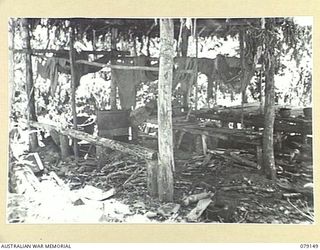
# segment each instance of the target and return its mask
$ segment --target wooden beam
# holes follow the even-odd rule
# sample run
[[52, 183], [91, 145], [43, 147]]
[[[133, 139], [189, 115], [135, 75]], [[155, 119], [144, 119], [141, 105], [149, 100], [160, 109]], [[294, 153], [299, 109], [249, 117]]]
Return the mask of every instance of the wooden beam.
[[[102, 63], [95, 62], [91, 62], [84, 60], [77, 60], [76, 63], [80, 64], [84, 64], [93, 66], [102, 67], [109, 67], [112, 69], [132, 70], [137, 70], [154, 71], [159, 71], [159, 69], [158, 67], [140, 66], [122, 65], [113, 65]], [[179, 70], [179, 72], [184, 73], [193, 74], [195, 73], [194, 70]]]
[[[71, 102], [73, 121], [73, 127], [76, 131], [77, 129], [77, 121], [76, 102], [76, 97], [75, 99], [76, 93], [76, 85], [77, 87], [76, 79], [80, 79], [76, 76], [75, 63], [75, 59], [74, 42], [74, 30], [71, 26], [70, 29], [70, 45], [69, 56], [71, 72], [71, 87], [70, 85], [71, 91]], [[73, 142], [73, 148], [76, 161], [78, 160], [78, 148], [77, 141], [76, 138]]]
[[174, 59], [173, 61], [174, 49], [174, 25], [172, 19], [160, 19], [160, 66], [159, 70], [158, 97], [158, 139], [159, 153], [158, 164], [159, 162], [158, 171], [158, 189], [160, 201], [172, 202], [173, 198], [173, 172], [174, 168], [173, 149], [172, 113], [171, 103], [172, 95], [173, 67]]
[[157, 158], [157, 152], [151, 149], [145, 148], [141, 146], [122, 142], [96, 136], [72, 129], [67, 129], [56, 126], [38, 122], [33, 121], [29, 121], [29, 124], [37, 128], [49, 130], [55, 130], [64, 135], [79, 139], [79, 140], [83, 140], [98, 146], [105, 147], [125, 153], [137, 156], [143, 159], [154, 160]]
[[[10, 48], [8, 49], [14, 52], [12, 53], [17, 53], [36, 54], [44, 54], [48, 53], [61, 54], [67, 54], [71, 51], [62, 49], [58, 50], [52, 49], [31, 49], [29, 50], [25, 48], [21, 49], [10, 49]], [[112, 53], [122, 55], [129, 55], [130, 53], [126, 51], [119, 51], [115, 50], [109, 51], [105, 51], [87, 50], [83, 50], [79, 53], [87, 54], [102, 55], [104, 55]]]

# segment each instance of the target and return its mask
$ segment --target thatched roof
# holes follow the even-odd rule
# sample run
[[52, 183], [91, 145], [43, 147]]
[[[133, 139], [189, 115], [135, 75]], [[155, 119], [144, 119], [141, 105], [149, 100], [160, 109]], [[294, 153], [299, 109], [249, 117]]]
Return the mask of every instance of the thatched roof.
[[[153, 37], [159, 37], [159, 20], [152, 18], [51, 18], [47, 20], [49, 25], [55, 26], [63, 28], [66, 27], [66, 23], [71, 23], [71, 25], [75, 27], [78, 33], [87, 33], [87, 39], [92, 40], [92, 31], [95, 30], [97, 36], [103, 35], [110, 31], [111, 28], [117, 28], [119, 34], [130, 34], [136, 37], [141, 37], [145, 35]], [[198, 18], [196, 22], [197, 24], [197, 30], [200, 36], [207, 37], [213, 35], [221, 37], [226, 37], [229, 35], [234, 36], [238, 33], [240, 28], [248, 27], [261, 27], [261, 18]], [[180, 19], [176, 18], [174, 20], [175, 39], [178, 37], [180, 28]], [[34, 26], [40, 23], [41, 19], [37, 18], [30, 21]], [[278, 18], [280, 23], [284, 18]]]

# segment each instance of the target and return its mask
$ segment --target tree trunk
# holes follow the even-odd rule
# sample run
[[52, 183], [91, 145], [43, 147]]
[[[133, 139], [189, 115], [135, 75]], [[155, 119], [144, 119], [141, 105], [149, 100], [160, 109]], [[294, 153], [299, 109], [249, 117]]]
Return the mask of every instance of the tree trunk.
[[181, 26], [180, 29], [180, 31], [178, 45], [178, 56], [186, 57], [187, 56], [188, 48], [188, 40], [189, 34], [188, 30], [186, 26], [186, 19], [182, 19], [184, 18], [180, 19]]
[[14, 60], [14, 55], [13, 51], [15, 46], [14, 47], [15, 31], [16, 19], [12, 18], [10, 19], [9, 40], [10, 44], [11, 42], [9, 49], [9, 80], [10, 98], [10, 102], [9, 106], [10, 110], [10, 115], [11, 113], [12, 107], [15, 97], [15, 84], [14, 77], [15, 79]]
[[[27, 113], [28, 120], [38, 121], [37, 120], [35, 107], [34, 90], [33, 78], [32, 61], [31, 54], [27, 52], [26, 57], [26, 90], [28, 98]], [[24, 18], [22, 19], [23, 35], [23, 40], [24, 46], [29, 52], [31, 49], [30, 41], [29, 26], [28, 19]], [[38, 147], [38, 140], [37, 133], [35, 132], [31, 132], [34, 129], [31, 127], [29, 127], [30, 132], [29, 136], [29, 150], [31, 151], [35, 151]]]
[[[80, 84], [75, 82], [79, 79], [76, 75], [75, 66], [75, 60], [74, 45], [73, 47], [74, 41], [74, 30], [71, 26], [70, 31], [70, 50], [69, 55], [70, 59], [71, 77], [71, 90], [72, 94], [71, 97], [71, 101], [73, 120], [73, 129], [77, 130], [77, 121], [76, 102], [76, 87]], [[78, 146], [76, 138], [75, 140], [74, 138], [73, 143], [74, 154], [76, 161], [78, 158]]]
[[245, 80], [246, 80], [245, 76], [246, 66], [245, 68], [244, 45], [244, 38], [245, 32], [242, 28], [239, 33], [239, 43], [240, 51], [241, 69], [241, 90], [242, 88], [241, 95], [241, 128], [243, 128], [244, 122], [244, 110], [245, 88], [246, 84]]
[[[116, 101], [117, 93], [117, 88], [116, 83], [114, 80], [114, 74], [112, 69], [111, 68], [111, 72], [110, 93], [110, 102], [111, 110], [117, 110], [117, 99]], [[111, 33], [111, 48], [112, 50], [116, 50], [116, 36], [117, 30], [114, 28], [112, 28]], [[115, 64], [115, 60], [113, 57], [111, 60], [111, 64], [113, 65]]]
[[270, 53], [269, 57], [270, 63], [267, 63], [266, 68], [265, 96], [264, 124], [263, 143], [263, 155], [264, 171], [268, 178], [271, 178], [272, 180], [276, 179], [276, 172], [274, 156], [273, 139], [274, 124], [275, 116], [275, 106], [274, 108], [275, 103], [274, 96], [275, 98], [274, 76], [275, 72], [274, 68], [275, 60], [273, 53]]
[[174, 167], [173, 150], [172, 114], [171, 104], [173, 71], [174, 41], [174, 27], [172, 19], [160, 19], [160, 56], [158, 98], [158, 144], [159, 148], [158, 185], [159, 197], [160, 201], [165, 201], [169, 202], [173, 200], [173, 171]]

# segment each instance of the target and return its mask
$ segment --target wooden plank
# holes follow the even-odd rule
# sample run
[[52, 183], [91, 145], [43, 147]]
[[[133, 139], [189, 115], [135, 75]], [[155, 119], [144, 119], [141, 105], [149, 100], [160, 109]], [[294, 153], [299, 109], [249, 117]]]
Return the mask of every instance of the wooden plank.
[[202, 141], [203, 154], [206, 155], [207, 153], [207, 148], [208, 150], [207, 143], [207, 136], [205, 135], [201, 135]]
[[198, 202], [196, 207], [192, 210], [191, 211], [186, 217], [187, 221], [192, 222], [197, 222], [200, 217], [210, 204], [212, 202], [211, 198], [206, 198], [208, 199], [203, 199]]
[[48, 125], [50, 124], [41, 123], [33, 121], [29, 121], [30, 125], [35, 126], [33, 127], [50, 130], [55, 130], [64, 135], [79, 139], [80, 140], [84, 140], [91, 143], [95, 145], [109, 148], [133, 155], [135, 155], [143, 159], [147, 159], [154, 160], [157, 158], [157, 152], [153, 150], [136, 145], [126, 143], [96, 136], [91, 135], [83, 132], [71, 129], [65, 129], [58, 126]]

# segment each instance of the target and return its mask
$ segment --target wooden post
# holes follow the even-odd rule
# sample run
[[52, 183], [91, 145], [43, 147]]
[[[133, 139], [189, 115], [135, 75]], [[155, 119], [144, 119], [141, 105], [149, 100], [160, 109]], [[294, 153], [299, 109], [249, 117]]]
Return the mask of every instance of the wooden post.
[[263, 112], [263, 98], [262, 83], [262, 70], [260, 69], [259, 81], [260, 87], [260, 93], [259, 97], [260, 107], [260, 114], [264, 113]]
[[241, 68], [241, 90], [242, 88], [241, 95], [241, 127], [243, 130], [244, 126], [244, 107], [245, 89], [245, 84], [246, 86], [245, 79], [246, 81], [245, 74], [246, 74], [245, 71], [246, 69], [245, 64], [244, 45], [244, 34], [245, 32], [242, 28], [239, 33], [240, 52]]
[[198, 41], [197, 24], [196, 19], [194, 19], [194, 33], [196, 46], [195, 47], [196, 66], [195, 75], [194, 83], [195, 85], [195, 110], [199, 109], [198, 108]]
[[[71, 73], [71, 91], [72, 93], [71, 97], [71, 101], [73, 120], [73, 129], [77, 130], [77, 121], [76, 102], [76, 79], [80, 79], [74, 74], [76, 74], [75, 69], [75, 61], [74, 42], [74, 31], [73, 27], [70, 27], [70, 49], [69, 54]], [[78, 158], [78, 148], [77, 139], [74, 139], [73, 142], [73, 146], [74, 154], [76, 161]]]
[[178, 56], [186, 57], [187, 56], [188, 48], [188, 30], [186, 26], [186, 19], [182, 18], [180, 20], [180, 29], [178, 43], [177, 49], [178, 53]]
[[173, 66], [174, 44], [174, 25], [172, 19], [160, 19], [160, 55], [158, 93], [158, 139], [159, 153], [158, 164], [159, 162], [158, 171], [158, 188], [160, 201], [165, 201], [169, 202], [173, 200], [173, 172], [174, 168], [173, 149], [172, 113], [171, 103], [172, 93]]
[[12, 107], [15, 97], [15, 82], [14, 77], [15, 79], [14, 60], [14, 55], [13, 51], [15, 46], [14, 45], [15, 33], [16, 19], [12, 18], [10, 20], [9, 26], [10, 24], [9, 39], [9, 43], [10, 41], [9, 48], [9, 72], [9, 79], [10, 99], [10, 105], [9, 103], [10, 115], [11, 113]]
[[[96, 31], [95, 30], [91, 31], [93, 32], [92, 47], [92, 50], [95, 51], [96, 51]], [[98, 59], [97, 58], [97, 55], [96, 54], [92, 55], [94, 56], [94, 60]]]
[[[117, 94], [117, 88], [116, 83], [114, 80], [114, 74], [112, 68], [111, 70], [111, 79], [110, 86], [111, 90], [110, 91], [110, 102], [111, 110], [117, 110], [117, 98], [116, 100]], [[112, 50], [116, 50], [116, 40], [117, 32], [116, 28], [112, 28], [111, 31], [111, 48]], [[115, 64], [115, 58], [112, 58], [111, 61], [111, 65]]]
[[[26, 57], [26, 90], [28, 98], [27, 112], [27, 116], [28, 120], [38, 121], [37, 120], [35, 107], [34, 90], [33, 78], [32, 61], [31, 54], [27, 52]], [[25, 46], [27, 50], [31, 50], [29, 28], [29, 24], [28, 19], [24, 18], [22, 20], [24, 46]], [[37, 133], [32, 131], [29, 135], [29, 150], [31, 151], [35, 151], [38, 147], [38, 140]], [[35, 130], [31, 127], [29, 127], [29, 131]]]
[[64, 160], [68, 157], [70, 156], [70, 152], [73, 151], [69, 149], [71, 149], [69, 146], [69, 140], [68, 136], [60, 134], [59, 136], [60, 146], [61, 155], [61, 159]]
[[274, 126], [275, 114], [275, 99], [274, 101], [275, 96], [274, 77], [275, 71], [274, 66], [275, 68], [275, 57], [273, 53], [274, 48], [271, 47], [270, 44], [266, 43], [267, 52], [266, 53], [266, 57], [269, 62], [270, 63], [266, 63], [266, 70], [265, 93], [265, 99], [264, 118], [264, 122], [263, 145], [263, 161], [264, 165], [263, 168], [266, 175], [273, 180], [276, 179], [276, 172], [274, 156], [273, 139]]
[[[182, 24], [181, 22], [182, 27], [181, 32], [181, 41], [179, 46], [180, 48], [181, 56], [183, 57], [187, 57], [188, 51], [188, 42], [189, 34], [188, 29], [186, 25], [186, 19], [181, 19]], [[185, 93], [183, 93], [182, 99], [182, 103], [183, 107], [188, 107], [189, 105], [189, 100], [190, 90], [191, 86], [188, 85]]]
[[146, 160], [147, 164], [147, 188], [149, 193], [152, 197], [156, 197], [158, 193], [157, 173], [158, 168], [158, 164], [157, 160]]

